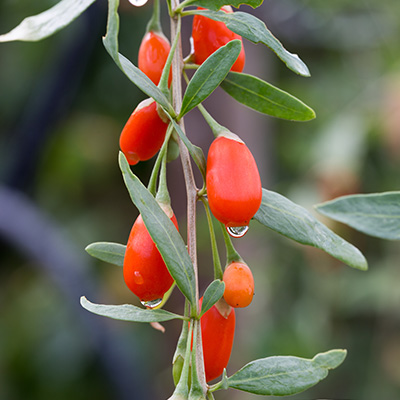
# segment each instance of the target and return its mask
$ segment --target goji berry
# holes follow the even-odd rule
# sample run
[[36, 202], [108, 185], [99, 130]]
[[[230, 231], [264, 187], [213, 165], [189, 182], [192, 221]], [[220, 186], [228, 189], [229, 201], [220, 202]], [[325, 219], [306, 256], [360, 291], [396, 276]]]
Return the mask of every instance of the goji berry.
[[[193, 46], [194, 60], [196, 64], [202, 64], [208, 57], [222, 46], [226, 45], [229, 42], [236, 39], [242, 40], [241, 36], [229, 30], [223, 22], [215, 21], [203, 16], [195, 15], [193, 21], [192, 32]], [[236, 60], [231, 69], [233, 71], [240, 72], [243, 70], [245, 62], [245, 53], [242, 41], [242, 48], [237, 60]], [[230, 6], [225, 6], [220, 9], [228, 14], [234, 12]], [[199, 6], [199, 10], [204, 9]]]
[[129, 118], [122, 131], [120, 137], [120, 148], [125, 155], [130, 165], [134, 165], [141, 161], [147, 160], [153, 157], [159, 150], [163, 143], [168, 125], [160, 116], [157, 110], [157, 103], [152, 99], [146, 99], [139, 104]]
[[208, 152], [206, 178], [207, 194], [210, 208], [214, 216], [227, 227], [247, 227], [251, 218], [253, 217], [260, 207], [262, 196], [262, 191], [261, 182], [257, 166], [253, 156], [247, 146], [232, 133], [230, 137], [222, 136], [217, 137], [211, 145]]
[[[127, 244], [124, 260], [123, 271], [124, 280], [130, 290], [140, 299], [142, 303], [148, 306], [156, 306], [173, 283], [173, 279], [166, 266], [142, 219], [141, 215], [139, 215], [132, 227]], [[171, 209], [169, 217], [178, 230], [177, 220]]]
[[[220, 376], [227, 365], [230, 357], [233, 344], [235, 328], [235, 311], [222, 300], [220, 300], [224, 309], [221, 313], [216, 304], [214, 305], [200, 318], [205, 372], [207, 382], [212, 380]], [[200, 300], [200, 309], [202, 302], [202, 297]]]
[[253, 275], [249, 267], [244, 262], [232, 262], [225, 270], [223, 276], [223, 282], [225, 283], [224, 298], [229, 305], [233, 307], [246, 307], [251, 303], [254, 293], [254, 280]]
[[[162, 73], [164, 67], [170, 51], [170, 44], [163, 34], [151, 31], [146, 33], [140, 45], [138, 57], [138, 66], [141, 71], [144, 72], [155, 85], [159, 83]], [[171, 70], [169, 74], [168, 85], [171, 85], [172, 75]]]

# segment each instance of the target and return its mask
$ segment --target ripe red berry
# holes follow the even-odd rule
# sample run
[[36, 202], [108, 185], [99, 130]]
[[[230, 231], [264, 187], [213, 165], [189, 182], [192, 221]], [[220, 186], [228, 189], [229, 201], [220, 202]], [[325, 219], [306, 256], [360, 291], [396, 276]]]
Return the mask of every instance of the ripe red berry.
[[233, 307], [246, 307], [251, 303], [254, 293], [254, 279], [250, 268], [245, 264], [241, 262], [232, 262], [225, 270], [223, 276], [223, 282], [225, 283], [224, 298], [227, 303], [228, 304]]
[[134, 165], [141, 161], [147, 160], [153, 157], [159, 150], [163, 143], [168, 125], [165, 121], [163, 121], [158, 113], [156, 102], [152, 99], [146, 99], [139, 104], [129, 118], [122, 131], [120, 137], [120, 148], [125, 155], [130, 165]]
[[[123, 274], [125, 282], [130, 290], [140, 299], [143, 304], [154, 307], [159, 303], [164, 295], [172, 285], [173, 279], [168, 270], [157, 248], [144, 224], [142, 217], [139, 215], [134, 224], [131, 230], [128, 241], [124, 259]], [[171, 209], [171, 215], [167, 214], [178, 230], [177, 220]]]
[[[138, 68], [149, 77], [155, 85], [158, 85], [164, 67], [170, 51], [170, 43], [162, 34], [151, 31], [146, 33], [140, 45], [138, 57]], [[170, 85], [172, 78], [172, 74], [170, 70], [168, 85]]]
[[214, 216], [227, 227], [244, 227], [249, 225], [250, 220], [258, 210], [260, 206], [262, 197], [262, 190], [260, 177], [256, 163], [248, 147], [235, 135], [228, 136], [220, 136], [215, 139], [211, 145], [208, 153], [206, 177], [207, 194], [210, 208]]
[[[230, 357], [233, 344], [235, 328], [235, 310], [229, 306], [225, 302], [224, 311], [221, 313], [216, 304], [208, 310], [201, 318], [201, 329], [206, 381], [208, 382], [220, 376], [227, 365]], [[200, 300], [200, 308], [202, 301], [202, 297]]]
[[[223, 22], [215, 21], [203, 16], [195, 15], [193, 21], [192, 32], [193, 44], [194, 60], [196, 64], [201, 64], [213, 53], [221, 47], [233, 40], [238, 39], [242, 41], [241, 37], [235, 33], [229, 30]], [[245, 62], [245, 54], [242, 42], [242, 48], [238, 58], [231, 68], [232, 71], [240, 72], [243, 70]], [[220, 9], [228, 14], [234, 12], [230, 6], [225, 6]], [[203, 9], [199, 7], [198, 9]]]

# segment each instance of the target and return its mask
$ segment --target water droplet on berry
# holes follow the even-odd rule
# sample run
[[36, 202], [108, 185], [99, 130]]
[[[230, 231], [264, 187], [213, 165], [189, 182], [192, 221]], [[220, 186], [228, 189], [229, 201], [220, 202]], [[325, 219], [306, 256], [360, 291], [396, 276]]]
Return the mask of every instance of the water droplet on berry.
[[249, 228], [249, 226], [239, 226], [237, 227], [226, 227], [227, 231], [229, 234], [231, 236], [235, 238], [239, 238], [244, 236], [247, 232]]
[[143, 277], [139, 271], [134, 271], [134, 275], [133, 277], [135, 284], [140, 285], [141, 285], [145, 282], [144, 281]]
[[142, 6], [146, 4], [148, 0], [129, 0], [130, 3], [135, 6], [138, 7]]
[[154, 308], [161, 304], [162, 300], [162, 298], [153, 300], [145, 301], [141, 301], [141, 302], [145, 307], [150, 308]]

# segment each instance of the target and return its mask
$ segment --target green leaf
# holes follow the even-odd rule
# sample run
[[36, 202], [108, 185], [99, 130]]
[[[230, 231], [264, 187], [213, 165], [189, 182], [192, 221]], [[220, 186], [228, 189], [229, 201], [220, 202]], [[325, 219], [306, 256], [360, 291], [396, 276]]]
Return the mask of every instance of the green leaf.
[[174, 319], [185, 319], [185, 317], [160, 309], [144, 309], [130, 304], [118, 305], [110, 305], [96, 304], [89, 301], [82, 295], [80, 302], [83, 308], [95, 314], [119, 320], [135, 322], [142, 322], [146, 323], [167, 321]]
[[352, 195], [344, 196], [315, 206], [316, 210], [332, 219], [346, 224], [355, 229], [368, 235], [384, 239], [395, 240], [400, 240], [400, 191], [380, 193]]
[[225, 288], [225, 284], [223, 281], [219, 280], [214, 280], [207, 288], [203, 296], [203, 298], [201, 310], [200, 317], [207, 311], [223, 296]]
[[198, 167], [205, 180], [206, 172], [206, 160], [202, 149], [199, 147], [192, 144], [187, 137], [175, 120], [171, 119], [171, 121], [173, 124], [176, 131], [183, 142], [187, 148], [191, 156]]
[[47, 10], [37, 15], [25, 18], [20, 24], [9, 32], [0, 36], [0, 42], [19, 41], [38, 41], [48, 37], [67, 26], [88, 8], [96, 0], [61, 0], [59, 3]]
[[226, 76], [240, 54], [242, 44], [240, 40], [234, 40], [229, 42], [210, 55], [201, 65], [193, 76], [188, 85], [182, 101], [182, 105], [179, 118], [181, 117], [191, 110], [207, 98], [220, 84]]
[[122, 152], [120, 152], [119, 161], [120, 166], [127, 189], [133, 202], [140, 212], [145, 225], [150, 235], [162, 256], [171, 275], [174, 279], [178, 287], [192, 305], [193, 309], [197, 309], [194, 271], [193, 266], [185, 245], [181, 236], [176, 229], [174, 225], [161, 208], [153, 196], [141, 182], [132, 172], [126, 159]]
[[287, 67], [296, 73], [303, 76], [310, 76], [310, 72], [305, 64], [298, 56], [287, 51], [279, 41], [277, 38], [275, 38], [262, 21], [250, 14], [242, 12], [226, 13], [222, 11], [214, 12], [216, 11], [194, 10], [186, 13], [202, 15], [214, 20], [224, 22], [228, 28], [232, 31], [254, 43], [261, 43], [267, 46], [276, 53], [279, 58], [287, 65]]
[[123, 267], [126, 246], [121, 244], [116, 243], [102, 242], [98, 242], [88, 245], [85, 249], [88, 254], [98, 259], [118, 266]]
[[260, 6], [263, 2], [263, 0], [197, 0], [189, 3], [191, 4], [189, 5], [194, 5], [198, 6], [212, 10], [217, 11], [222, 7], [226, 5], [230, 5], [236, 8], [239, 8], [242, 4], [250, 6], [253, 8], [256, 8]]
[[343, 362], [347, 354], [346, 350], [342, 350], [338, 349], [318, 354], [312, 359], [307, 359], [290, 356], [277, 356], [265, 358], [253, 361], [249, 363], [233, 375], [227, 379], [228, 383], [228, 387], [260, 395], [286, 396], [301, 392], [313, 386], [323, 379], [328, 375], [328, 371], [337, 367]]
[[118, 12], [119, 0], [109, 0], [109, 6], [107, 28], [107, 34], [103, 39], [103, 43], [107, 51], [118, 66], [125, 74], [139, 89], [152, 98], [166, 110], [171, 116], [175, 116], [174, 109], [166, 97], [161, 91], [141, 70], [131, 63], [128, 59], [118, 52], [119, 17]]
[[337, 235], [311, 215], [307, 210], [291, 201], [283, 196], [277, 193], [263, 189], [262, 200], [261, 206], [254, 218], [261, 223], [271, 229], [281, 234], [302, 244], [309, 245], [320, 249], [324, 251], [348, 265], [361, 270], [368, 270], [367, 260], [358, 249]]
[[298, 121], [307, 121], [315, 118], [315, 112], [300, 100], [286, 92], [273, 86], [266, 82], [256, 77], [242, 73], [230, 72], [221, 85], [221, 86], [228, 94], [241, 103], [259, 112], [283, 119]]

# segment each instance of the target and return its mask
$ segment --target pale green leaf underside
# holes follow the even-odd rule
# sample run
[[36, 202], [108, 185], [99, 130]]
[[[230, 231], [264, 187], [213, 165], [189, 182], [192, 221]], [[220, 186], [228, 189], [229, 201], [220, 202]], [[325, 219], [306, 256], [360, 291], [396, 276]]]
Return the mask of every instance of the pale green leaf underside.
[[38, 41], [48, 37], [67, 26], [88, 8], [96, 0], [61, 0], [59, 3], [47, 10], [37, 15], [25, 18], [20, 24], [9, 32], [0, 36], [0, 42], [19, 41]]
[[279, 58], [287, 65], [287, 67], [296, 73], [303, 76], [311, 76], [308, 68], [302, 60], [295, 54], [293, 54], [286, 50], [276, 37], [275, 38], [262, 21], [250, 14], [242, 12], [226, 13], [222, 11], [218, 11], [194, 10], [189, 13], [202, 15], [217, 21], [224, 22], [228, 28], [232, 31], [254, 43], [261, 43], [267, 46], [276, 53]]
[[210, 55], [194, 74], [188, 85], [183, 98], [180, 116], [181, 117], [194, 108], [208, 97], [220, 84], [226, 76], [238, 57], [240, 53], [242, 45], [240, 40], [234, 40], [229, 42]]
[[332, 219], [343, 223], [355, 229], [368, 235], [384, 239], [395, 240], [400, 240], [400, 191], [389, 192], [370, 194], [364, 194], [344, 196], [315, 206], [316, 210]]
[[230, 72], [221, 84], [221, 86], [228, 94], [241, 103], [259, 112], [279, 118], [296, 121], [307, 121], [315, 118], [315, 112], [300, 100], [288, 93], [254, 76], [246, 74], [234, 72]]
[[347, 354], [346, 350], [337, 349], [318, 354], [312, 359], [307, 359], [290, 356], [280, 356], [270, 357], [253, 361], [246, 365], [232, 376], [227, 379], [229, 387], [256, 394], [262, 395], [285, 396], [301, 392], [313, 386], [323, 379], [328, 375], [328, 371], [337, 367], [343, 362]]
[[128, 60], [128, 59], [118, 52], [119, 17], [118, 12], [119, 0], [109, 0], [109, 6], [107, 27], [107, 31], [106, 35], [103, 39], [103, 43], [107, 51], [117, 65], [125, 74], [139, 89], [152, 98], [159, 104], [169, 113], [173, 116], [175, 115], [173, 108], [166, 97], [156, 85], [137, 67]]
[[262, 202], [260, 208], [254, 218], [261, 223], [271, 229], [281, 234], [302, 244], [309, 245], [320, 249], [324, 251], [348, 265], [361, 270], [367, 270], [368, 267], [366, 259], [358, 249], [337, 235], [311, 215], [307, 210], [291, 201], [283, 196], [277, 193], [263, 189]]
[[155, 310], [141, 308], [130, 304], [118, 305], [110, 305], [96, 304], [89, 301], [83, 295], [80, 300], [82, 307], [91, 312], [98, 315], [119, 320], [134, 322], [141, 322], [145, 323], [169, 321], [175, 319], [185, 319], [185, 317], [160, 309], [153, 309]]
[[97, 242], [89, 245], [85, 248], [88, 254], [102, 261], [110, 263], [118, 266], [123, 267], [126, 246], [121, 244], [116, 243], [104, 242]]
[[127, 189], [133, 202], [138, 209], [149, 233], [156, 245], [171, 275], [174, 279], [178, 287], [190, 302], [195, 310], [197, 306], [195, 299], [195, 279], [193, 266], [184, 242], [182, 238], [171, 221], [166, 215], [150, 192], [132, 172], [128, 163], [122, 152], [120, 152], [119, 161], [120, 166]]
[[251, 6], [252, 8], [256, 8], [260, 6], [263, 2], [263, 0], [197, 0], [192, 2], [191, 1], [190, 5], [194, 5], [209, 9], [215, 11], [217, 11], [222, 7], [226, 5], [230, 5], [236, 8], [239, 8], [241, 4]]
[[204, 293], [203, 298], [200, 316], [204, 314], [207, 311], [223, 296], [225, 288], [225, 284], [223, 281], [219, 280], [214, 280], [207, 288]]

